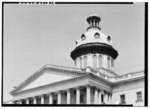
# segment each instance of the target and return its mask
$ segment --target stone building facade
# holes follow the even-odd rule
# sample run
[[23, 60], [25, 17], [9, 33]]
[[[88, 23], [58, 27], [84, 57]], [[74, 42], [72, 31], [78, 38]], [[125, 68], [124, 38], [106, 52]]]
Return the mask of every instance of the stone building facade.
[[114, 104], [115, 105], [127, 105], [140, 106], [144, 106], [144, 70], [133, 72], [123, 75], [119, 75], [115, 73], [114, 68], [114, 62], [118, 55], [118, 51], [113, 48], [112, 43], [111, 37], [104, 34], [99, 26], [99, 23], [101, 19], [98, 15], [92, 15], [87, 18], [87, 22], [89, 23], [89, 26], [84, 34], [81, 35], [81, 39], [77, 40], [75, 49], [71, 53], [71, 57], [74, 61], [75, 65], [75, 68], [66, 67], [53, 65], [46, 65], [36, 72], [31, 76], [24, 81], [13, 90], [9, 93], [13, 96], [13, 102], [18, 105], [23, 104], [27, 105], [46, 104], [52, 105], [54, 104], [58, 105], [63, 104], [69, 105], [73, 104], [78, 105], [82, 104], [108, 105]]

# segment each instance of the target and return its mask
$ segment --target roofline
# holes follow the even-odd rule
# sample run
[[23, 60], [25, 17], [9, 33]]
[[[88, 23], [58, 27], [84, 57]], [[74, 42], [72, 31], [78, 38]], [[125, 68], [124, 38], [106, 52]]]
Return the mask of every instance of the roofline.
[[[143, 79], [144, 77], [145, 76], [133, 78], [126, 80], [118, 81], [114, 82], [116, 81], [113, 82], [99, 76], [98, 76], [95, 74], [91, 72], [89, 73], [84, 73], [86, 74], [78, 77], [77, 77], [69, 79], [56, 82], [44, 85], [40, 86], [34, 88], [21, 91], [22, 92], [29, 90], [31, 90], [41, 88], [46, 86], [60, 84], [61, 83], [65, 83], [69, 81], [71, 81], [82, 78], [87, 78], [85, 77], [91, 78], [95, 78], [99, 80], [99, 79], [102, 80], [102, 81], [107, 83], [111, 85], [112, 86], [125, 82], [135, 81], [136, 80]], [[18, 93], [19, 92], [12, 92], [11, 95]]]
[[[46, 86], [59, 84], [60, 83], [64, 83], [68, 81], [75, 80], [80, 78], [84, 78], [84, 77], [88, 76], [87, 73], [86, 75], [73, 78], [69, 79], [56, 82], [44, 85], [33, 88], [21, 91], [22, 92], [29, 90], [31, 90], [44, 87]], [[10, 94], [12, 95], [18, 93], [17, 91], [16, 93], [14, 92]]]

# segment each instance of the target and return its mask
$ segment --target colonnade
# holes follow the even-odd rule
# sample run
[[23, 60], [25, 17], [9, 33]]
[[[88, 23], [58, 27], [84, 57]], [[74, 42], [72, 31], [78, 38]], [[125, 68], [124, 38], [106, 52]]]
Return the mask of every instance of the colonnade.
[[[76, 105], [85, 104], [109, 104], [111, 99], [111, 94], [106, 92], [106, 91], [98, 89], [98, 88], [90, 86], [85, 86], [81, 87], [78, 87], [59, 91], [50, 93], [37, 96], [25, 98], [24, 99], [16, 100], [13, 102], [16, 104], [28, 104], [26, 105], [31, 104], [78, 104]], [[85, 102], [83, 102], [83, 98], [81, 99], [81, 90], [83, 90], [84, 88], [85, 92], [83, 93], [82, 94], [84, 94]], [[72, 94], [73, 93], [75, 94], [74, 99], [76, 101], [73, 101], [71, 100], [73, 96], [71, 96]], [[66, 99], [62, 99], [62, 97], [65, 92], [65, 95]], [[55, 93], [55, 98], [54, 96]]]
[[114, 65], [113, 64], [113, 58], [109, 56], [100, 54], [89, 54], [81, 56], [77, 58], [76, 57], [75, 64], [77, 68], [82, 68], [83, 69], [87, 67], [88, 66], [94, 68], [99, 68], [103, 67], [109, 69], [109, 70], [113, 70]]

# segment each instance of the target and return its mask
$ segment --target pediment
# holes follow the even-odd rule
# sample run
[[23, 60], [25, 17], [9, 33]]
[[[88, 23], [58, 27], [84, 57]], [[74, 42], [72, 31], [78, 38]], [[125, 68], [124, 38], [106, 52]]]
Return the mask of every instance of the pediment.
[[16, 92], [20, 92], [22, 91], [31, 89], [42, 86], [50, 84], [61, 81], [77, 77], [80, 75], [77, 75], [71, 72], [64, 71], [58, 70], [48, 69], [44, 70], [46, 69], [43, 70], [36, 74], [34, 74], [30, 77], [28, 77], [30, 78], [24, 81], [26, 82], [22, 84], [19, 88], [15, 90], [15, 94]]

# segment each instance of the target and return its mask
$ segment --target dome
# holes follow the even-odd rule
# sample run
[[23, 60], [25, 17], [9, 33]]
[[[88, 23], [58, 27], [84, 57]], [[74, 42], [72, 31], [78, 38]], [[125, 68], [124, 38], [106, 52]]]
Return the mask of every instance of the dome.
[[101, 32], [99, 29], [94, 28], [89, 30], [88, 31], [81, 35], [81, 39], [77, 40], [77, 45], [75, 46], [79, 46], [83, 44], [90, 43], [102, 43], [106, 44], [111, 45], [112, 43], [110, 39], [110, 36], [108, 36]]

